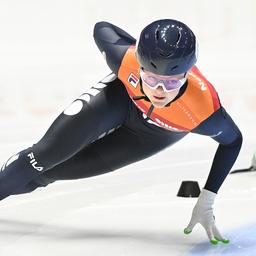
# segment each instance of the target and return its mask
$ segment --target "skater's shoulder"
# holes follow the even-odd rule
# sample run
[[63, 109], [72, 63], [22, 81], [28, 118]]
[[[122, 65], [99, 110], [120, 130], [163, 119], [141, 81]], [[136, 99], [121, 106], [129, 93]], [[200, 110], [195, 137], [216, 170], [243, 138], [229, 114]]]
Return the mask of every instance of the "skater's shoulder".
[[206, 90], [208, 86], [211, 90], [215, 90], [214, 86], [212, 84], [203, 74], [197, 66], [193, 66], [189, 72], [188, 73], [188, 80], [189, 82], [199, 86], [201, 90]]
[[110, 23], [105, 21], [101, 21], [96, 23], [94, 27], [94, 32], [93, 34], [95, 42], [102, 54], [111, 70], [116, 74], [117, 74], [122, 61], [124, 57], [126, 52], [131, 45], [135, 45], [136, 41], [132, 36], [122, 29]]

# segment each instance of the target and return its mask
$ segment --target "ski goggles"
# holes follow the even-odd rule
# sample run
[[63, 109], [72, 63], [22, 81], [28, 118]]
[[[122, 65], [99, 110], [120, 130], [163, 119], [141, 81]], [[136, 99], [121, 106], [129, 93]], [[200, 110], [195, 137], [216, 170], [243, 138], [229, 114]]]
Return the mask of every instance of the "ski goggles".
[[179, 89], [186, 81], [186, 74], [185, 72], [184, 77], [180, 78], [180, 79], [173, 76], [162, 76], [154, 74], [153, 73], [141, 70], [140, 71], [140, 76], [143, 82], [152, 89], [156, 89], [161, 84], [164, 90], [164, 91], [169, 92], [173, 90]]

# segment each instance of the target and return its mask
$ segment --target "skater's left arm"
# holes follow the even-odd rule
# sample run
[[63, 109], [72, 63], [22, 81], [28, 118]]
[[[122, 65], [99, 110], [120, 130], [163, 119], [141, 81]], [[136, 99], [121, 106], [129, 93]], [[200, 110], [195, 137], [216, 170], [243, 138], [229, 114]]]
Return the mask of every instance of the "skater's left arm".
[[192, 132], [201, 134], [206, 135], [212, 138], [219, 143], [219, 145], [214, 157], [211, 169], [206, 183], [204, 188], [215, 193], [217, 193], [223, 182], [230, 171], [233, 165], [236, 160], [241, 148], [242, 142], [242, 135], [239, 129], [225, 109], [221, 106], [219, 110], [218, 110], [200, 125], [195, 129]]
[[219, 189], [233, 165], [239, 153], [242, 143], [242, 135], [239, 129], [222, 106], [216, 112], [196, 128], [192, 132], [210, 136], [219, 143], [206, 184], [201, 193], [193, 210], [191, 219], [188, 225], [184, 230], [185, 235], [191, 233], [195, 225], [199, 223], [205, 228], [208, 238], [212, 244], [216, 244], [220, 241], [227, 244], [230, 241], [223, 237], [216, 226], [215, 219], [213, 212], [213, 206], [216, 195]]

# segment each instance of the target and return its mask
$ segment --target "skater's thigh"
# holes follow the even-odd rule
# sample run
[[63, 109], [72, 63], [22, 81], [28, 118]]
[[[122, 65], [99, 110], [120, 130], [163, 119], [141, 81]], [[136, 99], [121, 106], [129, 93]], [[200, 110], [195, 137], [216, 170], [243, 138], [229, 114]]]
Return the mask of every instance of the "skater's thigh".
[[119, 126], [125, 121], [128, 109], [128, 101], [130, 100], [124, 87], [116, 77], [114, 80], [108, 83], [99, 83], [91, 88], [89, 91], [83, 94], [78, 98], [58, 116], [41, 140], [37, 143], [33, 145], [32, 151], [39, 161], [45, 168], [45, 170], [50, 169], [55, 166], [77, 154], [80, 150], [98, 138]]
[[70, 159], [47, 171], [38, 178], [38, 182], [45, 185], [57, 180], [70, 179], [76, 179], [89, 177], [106, 173], [151, 156], [167, 147], [170, 143], [162, 137], [158, 140], [153, 140], [146, 136], [139, 135], [133, 131], [125, 127], [120, 127], [112, 133], [96, 141], [82, 150]]

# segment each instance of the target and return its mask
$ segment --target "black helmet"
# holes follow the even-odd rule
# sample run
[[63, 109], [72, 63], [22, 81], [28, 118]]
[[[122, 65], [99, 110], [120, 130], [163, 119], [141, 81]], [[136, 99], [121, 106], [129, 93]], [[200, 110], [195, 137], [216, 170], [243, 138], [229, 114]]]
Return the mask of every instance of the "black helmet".
[[156, 74], [169, 76], [187, 72], [197, 61], [196, 37], [189, 27], [180, 21], [169, 19], [164, 19], [162, 20], [158, 20], [146, 26], [141, 32], [136, 51], [136, 55], [141, 68]]

